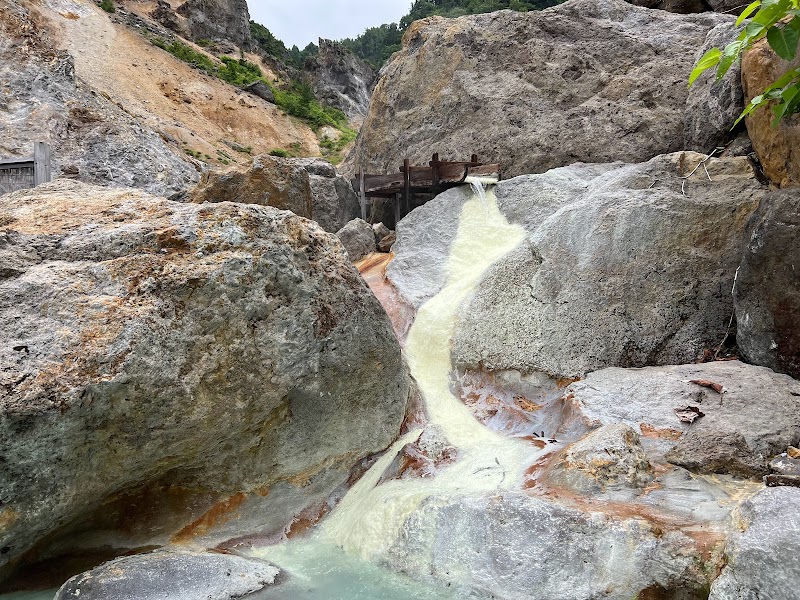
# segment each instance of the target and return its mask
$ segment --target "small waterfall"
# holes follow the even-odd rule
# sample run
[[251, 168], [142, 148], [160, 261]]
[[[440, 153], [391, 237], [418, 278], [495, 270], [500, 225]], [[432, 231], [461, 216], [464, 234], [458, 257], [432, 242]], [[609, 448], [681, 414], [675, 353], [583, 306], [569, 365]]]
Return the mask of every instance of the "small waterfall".
[[[303, 569], [303, 556], [315, 555], [323, 548], [339, 547], [350, 556], [358, 556], [377, 563], [402, 534], [403, 525], [424, 500], [433, 496], [476, 495], [518, 487], [523, 481], [525, 469], [537, 459], [537, 451], [521, 440], [507, 437], [491, 430], [480, 423], [450, 389], [451, 364], [450, 349], [461, 306], [470, 296], [489, 267], [523, 240], [525, 231], [519, 226], [509, 224], [498, 208], [492, 189], [483, 187], [496, 179], [468, 181], [476, 193], [463, 205], [457, 234], [450, 253], [448, 285], [420, 308], [407, 337], [405, 352], [409, 365], [422, 393], [430, 421], [441, 428], [448, 442], [458, 449], [458, 461], [439, 470], [435, 477], [386, 481], [378, 486], [381, 476], [406, 443], [416, 441], [421, 431], [410, 432], [397, 441], [347, 494], [311, 537], [277, 547], [256, 550], [255, 554], [286, 568]], [[434, 597], [449, 597], [440, 590]], [[416, 597], [428, 597], [420, 592]]]
[[487, 197], [486, 193], [489, 186], [498, 183], [498, 179], [493, 177], [466, 176], [464, 182], [471, 186], [474, 195], [477, 196], [488, 213], [489, 207], [488, 209]]

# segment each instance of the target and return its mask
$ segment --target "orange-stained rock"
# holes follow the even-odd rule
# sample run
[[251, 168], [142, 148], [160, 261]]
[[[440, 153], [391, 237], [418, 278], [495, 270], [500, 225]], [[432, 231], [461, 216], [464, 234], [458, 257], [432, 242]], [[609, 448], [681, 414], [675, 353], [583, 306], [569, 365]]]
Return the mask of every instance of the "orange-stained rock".
[[[755, 151], [762, 165], [764, 172], [770, 180], [782, 187], [800, 184], [800, 114], [785, 118], [778, 127], [772, 127], [774, 115], [770, 108], [759, 108], [746, 118], [746, 126]], [[777, 56], [765, 40], [761, 40], [742, 58], [742, 78], [746, 104], [763, 92], [765, 88], [781, 76], [792, 66], [797, 66], [798, 62], [790, 63]]]

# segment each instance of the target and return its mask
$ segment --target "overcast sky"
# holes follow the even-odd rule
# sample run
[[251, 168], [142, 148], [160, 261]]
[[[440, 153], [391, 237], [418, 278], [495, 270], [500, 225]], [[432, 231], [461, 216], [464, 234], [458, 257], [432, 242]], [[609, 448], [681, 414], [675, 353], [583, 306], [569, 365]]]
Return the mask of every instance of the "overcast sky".
[[411, 5], [412, 0], [248, 0], [249, 11], [252, 19], [266, 27], [289, 47], [296, 45], [301, 49], [311, 42], [316, 43], [320, 37], [334, 40], [357, 36], [367, 28], [397, 21], [406, 14]]

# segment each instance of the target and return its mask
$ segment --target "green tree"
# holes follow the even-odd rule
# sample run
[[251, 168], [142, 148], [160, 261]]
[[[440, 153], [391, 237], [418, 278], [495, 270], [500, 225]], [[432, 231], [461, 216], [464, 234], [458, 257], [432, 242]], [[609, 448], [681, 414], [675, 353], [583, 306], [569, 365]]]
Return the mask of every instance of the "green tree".
[[[755, 0], [743, 11], [737, 21], [735, 26], [743, 28], [736, 40], [727, 45], [724, 49], [713, 48], [703, 55], [690, 75], [689, 82], [690, 87], [700, 75], [708, 69], [716, 67], [717, 79], [722, 78], [736, 61], [758, 41], [766, 38], [768, 43], [778, 56], [791, 62], [797, 55], [800, 38], [800, 0]], [[745, 117], [759, 107], [771, 105], [774, 115], [773, 126], [777, 126], [785, 116], [800, 112], [800, 66], [790, 69], [757, 96], [753, 98], [737, 120], [737, 124]]]

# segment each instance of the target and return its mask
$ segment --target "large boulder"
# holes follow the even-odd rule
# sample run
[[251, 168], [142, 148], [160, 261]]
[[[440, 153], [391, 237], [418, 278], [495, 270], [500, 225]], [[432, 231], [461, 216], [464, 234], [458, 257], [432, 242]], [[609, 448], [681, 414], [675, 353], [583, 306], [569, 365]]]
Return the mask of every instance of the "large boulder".
[[[724, 361], [704, 364], [633, 369], [608, 368], [592, 373], [584, 380], [574, 383], [567, 390], [568, 400], [578, 419], [590, 428], [622, 423], [659, 446], [659, 456], [663, 453], [668, 461], [701, 473], [728, 473], [741, 476], [759, 476], [768, 473], [768, 460], [800, 441], [800, 382], [762, 367], [747, 365], [737, 361]], [[681, 420], [675, 410], [694, 407], [704, 415], [691, 424]], [[717, 392], [710, 384], [720, 386]]]
[[246, 0], [188, 0], [177, 8], [177, 13], [187, 18], [187, 27], [192, 38], [197, 41], [204, 39], [218, 39], [230, 41], [242, 48], [249, 48], [252, 44], [250, 25], [250, 18]]
[[734, 293], [737, 319], [737, 343], [748, 361], [800, 378], [800, 271], [800, 250], [797, 233], [800, 228], [800, 192], [781, 191], [771, 194], [762, 203], [752, 220], [750, 237], [746, 244]]
[[737, 0], [626, 0], [635, 5], [655, 9], [685, 14], [708, 11], [715, 11], [730, 14], [738, 14], [748, 5]]
[[463, 597], [496, 598], [524, 598], [534, 600], [574, 600], [590, 598], [628, 599], [633, 598], [702, 598], [702, 590], [709, 585], [702, 559], [688, 536], [678, 531], [659, 531], [637, 516], [607, 514], [598, 507], [590, 512], [518, 492], [500, 492], [479, 497], [434, 497], [422, 501], [408, 518], [397, 541], [388, 548], [384, 560], [392, 567], [420, 578], [434, 578], [456, 589], [466, 587], [472, 593]]
[[304, 67], [304, 75], [308, 77], [317, 96], [327, 104], [341, 110], [351, 119], [362, 119], [367, 114], [375, 78], [375, 73], [371, 66], [356, 56], [341, 44], [331, 40], [319, 39], [319, 53], [308, 59]]
[[350, 183], [338, 173], [335, 167], [323, 159], [305, 158], [284, 158], [262, 155], [254, 158], [248, 169], [234, 169], [224, 172], [206, 172], [198, 185], [190, 194], [190, 200], [198, 203], [228, 201], [271, 206], [293, 212], [298, 215], [317, 221], [326, 231], [334, 233], [360, 214], [360, 203]]
[[404, 34], [403, 47], [382, 70], [360, 136], [345, 165], [355, 173], [362, 163], [369, 172], [392, 172], [407, 157], [417, 164], [426, 164], [433, 152], [457, 161], [473, 153], [501, 164], [505, 176], [535, 173], [577, 162], [640, 161], [683, 148], [683, 118], [688, 91], [685, 83], [697, 50], [704, 44], [709, 29], [734, 18], [714, 13], [682, 15], [632, 6], [622, 0], [572, 0], [547, 10], [524, 13], [505, 11], [448, 19], [436, 17], [414, 22]]
[[[677, 152], [637, 165], [576, 165], [501, 182], [496, 188], [499, 207], [509, 221], [523, 226], [528, 233], [524, 242], [488, 270], [472, 299], [463, 306], [454, 338], [452, 356], [457, 367], [497, 370], [541, 371], [556, 376], [575, 377], [606, 366], [638, 366], [692, 362], [724, 340], [733, 311], [732, 289], [746, 223], [767, 191], [757, 180], [747, 158], [712, 159], [701, 165], [703, 155]], [[396, 259], [388, 266], [388, 275], [402, 295], [417, 306], [439, 291], [445, 282], [449, 254], [465, 192], [459, 189], [441, 195], [404, 219], [397, 227]]]
[[[744, 100], [739, 63], [732, 65], [722, 80], [716, 80], [716, 69], [711, 69], [700, 75], [689, 90], [684, 119], [684, 148], [699, 152], [710, 153], [730, 140], [733, 136], [731, 129], [744, 108]], [[723, 23], [713, 28], [708, 34], [705, 42], [695, 55], [698, 61], [710, 48], [723, 48], [729, 43], [735, 40], [739, 32], [731, 23]]]
[[98, 93], [75, 75], [74, 60], [70, 55], [55, 48], [53, 35], [22, 3], [2, 1], [0, 5], [0, 89], [0, 158], [31, 157], [34, 141], [47, 141], [52, 146], [53, 176], [68, 175], [85, 182], [142, 188], [151, 193], [166, 196], [179, 195], [197, 182], [199, 174], [183, 154], [174, 152], [161, 137], [108, 98], [107, 94]]
[[268, 563], [227, 554], [165, 551], [160, 551], [147, 554], [120, 558], [72, 578], [60, 588], [54, 600], [164, 600], [232, 600], [250, 595], [276, 583], [280, 570]]
[[337, 239], [306, 219], [269, 207], [230, 203], [200, 205], [169, 202], [134, 191], [59, 181], [32, 190], [0, 196], [0, 326], [4, 341], [0, 353], [0, 575], [17, 562], [37, 557], [26, 552], [48, 535], [45, 553], [57, 545], [53, 535], [69, 526], [88, 529], [103, 520], [101, 544], [119, 549], [203, 538], [214, 544], [250, 532], [277, 532], [309, 504], [325, 500], [361, 458], [385, 448], [396, 436], [404, 415], [410, 380], [388, 317], [350, 262]]
[[354, 219], [349, 222], [340, 230], [336, 234], [342, 243], [350, 258], [354, 262], [359, 261], [376, 250], [375, 234], [371, 225], [361, 219]]
[[740, 532], [734, 534], [726, 550], [727, 564], [721, 575], [712, 586], [709, 600], [748, 600], [762, 598], [773, 600], [794, 600], [797, 596], [797, 583], [800, 579], [800, 489], [783, 487], [767, 489], [743, 503], [739, 513]]
[[[772, 127], [774, 115], [768, 106], [753, 111], [745, 120], [748, 132], [765, 174], [772, 181], [782, 187], [800, 185], [800, 115], [796, 114], [782, 120], [779, 126]], [[742, 58], [741, 70], [745, 100], [748, 104], [754, 97], [760, 94], [790, 68], [800, 66], [800, 57], [791, 64], [778, 57], [770, 47], [765, 39], [754, 45]]]

